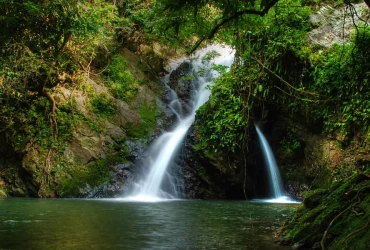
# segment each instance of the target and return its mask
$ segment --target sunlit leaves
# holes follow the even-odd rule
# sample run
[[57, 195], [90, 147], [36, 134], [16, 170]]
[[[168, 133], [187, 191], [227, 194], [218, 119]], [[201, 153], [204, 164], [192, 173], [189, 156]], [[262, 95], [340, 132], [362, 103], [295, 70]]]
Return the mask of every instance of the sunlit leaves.
[[[50, 122], [50, 116], [58, 115], [58, 111], [51, 113], [50, 93], [52, 88], [59, 85], [70, 84], [73, 76], [80, 70], [84, 70], [94, 58], [98, 50], [107, 53], [111, 50], [114, 39], [114, 28], [118, 21], [116, 7], [109, 1], [80, 1], [68, 0], [40, 1], [30, 0], [8, 1], [0, 0], [0, 76], [1, 80], [0, 89], [0, 102], [5, 108], [0, 109], [0, 131], [13, 131], [9, 140], [14, 142], [13, 135], [27, 133], [28, 125], [33, 123], [33, 115], [38, 114], [37, 122], [43, 120]], [[29, 107], [36, 100], [45, 100], [47, 103], [39, 103], [39, 108], [35, 109]], [[43, 127], [50, 130], [50, 124], [48, 123]], [[24, 136], [25, 143], [30, 137]], [[24, 146], [24, 143], [16, 143]]]
[[[314, 81], [313, 88], [317, 91], [328, 97], [328, 101], [318, 106], [321, 111], [315, 112], [315, 116], [322, 117], [325, 121], [325, 127], [326, 131], [331, 132], [339, 131], [345, 135], [351, 133], [355, 130], [366, 130], [370, 124], [370, 101], [370, 89], [369, 85], [370, 79], [370, 54], [367, 48], [370, 40], [370, 32], [369, 28], [364, 28], [354, 37], [353, 44], [341, 45], [334, 46], [325, 53], [318, 53], [314, 73], [313, 71]], [[321, 107], [325, 104], [325, 108]]]
[[229, 73], [227, 73], [217, 80], [214, 85], [209, 103], [204, 105], [197, 113], [198, 118], [197, 125], [197, 129], [199, 136], [199, 140], [196, 148], [210, 150], [214, 152], [222, 150], [234, 152], [239, 146], [244, 133], [245, 128], [247, 125], [247, 121], [244, 116], [243, 109], [243, 100], [239, 93], [235, 88], [235, 78]]

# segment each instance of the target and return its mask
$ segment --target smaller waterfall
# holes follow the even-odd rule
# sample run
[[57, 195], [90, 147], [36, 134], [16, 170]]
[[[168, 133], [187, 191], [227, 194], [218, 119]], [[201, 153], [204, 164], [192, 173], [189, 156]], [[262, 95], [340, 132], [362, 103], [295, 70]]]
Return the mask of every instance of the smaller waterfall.
[[270, 187], [273, 195], [272, 199], [280, 199], [283, 197], [285, 197], [284, 194], [285, 193], [280, 175], [276, 162], [275, 158], [271, 149], [265, 137], [259, 127], [256, 124], [256, 129], [261, 145], [265, 161], [267, 165], [269, 174]]

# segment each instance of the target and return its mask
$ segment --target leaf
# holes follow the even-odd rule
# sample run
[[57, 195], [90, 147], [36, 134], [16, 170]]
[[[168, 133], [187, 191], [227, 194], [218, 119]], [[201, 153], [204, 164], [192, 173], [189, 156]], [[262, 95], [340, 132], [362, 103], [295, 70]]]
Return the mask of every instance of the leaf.
[[37, 4], [36, 4], [32, 2], [28, 1], [23, 4], [26, 8], [28, 11], [33, 12], [35, 13], [39, 11], [39, 8]]
[[263, 87], [260, 83], [258, 86], [258, 91], [261, 92], [262, 92], [263, 88]]

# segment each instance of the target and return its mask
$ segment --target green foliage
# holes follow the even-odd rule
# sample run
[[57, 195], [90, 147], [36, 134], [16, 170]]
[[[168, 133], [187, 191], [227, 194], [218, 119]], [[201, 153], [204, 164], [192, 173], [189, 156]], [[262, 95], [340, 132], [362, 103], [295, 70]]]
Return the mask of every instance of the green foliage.
[[75, 196], [81, 193], [81, 189], [85, 188], [87, 184], [91, 187], [95, 187], [109, 180], [109, 172], [107, 166], [107, 160], [102, 159], [97, 161], [90, 166], [79, 167], [75, 167], [69, 170], [69, 176], [64, 177], [61, 184], [58, 188], [58, 194], [62, 197]]
[[139, 83], [128, 69], [128, 63], [122, 55], [118, 54], [113, 56], [111, 64], [106, 73], [107, 75], [107, 82], [108, 86], [116, 98], [128, 101], [132, 99], [137, 93], [139, 88]]
[[12, 121], [15, 125], [11, 128], [16, 135], [14, 139], [9, 138], [9, 142], [14, 143], [15, 150], [19, 152], [23, 152], [30, 141], [32, 144], [46, 148], [52, 148], [56, 149], [61, 147], [64, 143], [69, 141], [72, 137], [72, 129], [73, 127], [70, 110], [66, 109], [61, 109], [57, 111], [56, 116], [59, 125], [58, 127], [59, 137], [55, 137], [49, 117], [43, 114], [50, 109], [48, 101], [45, 97], [31, 102], [30, 109], [25, 113], [20, 112]]
[[74, 113], [74, 117], [77, 123], [84, 124], [92, 130], [98, 133], [104, 132], [104, 122], [100, 119], [94, 119], [94, 120], [86, 118], [85, 116], [77, 111]]
[[[305, 54], [302, 50], [306, 44], [305, 32], [311, 28], [307, 22], [310, 12], [309, 7], [291, 8], [291, 5], [299, 6], [300, 1], [282, 1], [264, 17], [246, 16], [235, 26], [239, 35], [233, 41], [237, 49], [237, 61], [232, 70], [217, 80], [211, 88], [212, 92], [209, 103], [203, 106], [197, 113], [197, 130], [199, 139], [197, 145], [197, 149], [206, 149], [216, 152], [223, 150], [234, 152], [238, 148], [243, 147], [242, 143], [249, 130], [250, 118], [258, 108], [267, 102], [283, 108], [284, 111], [288, 105], [296, 102], [296, 95], [300, 98], [301, 94], [297, 89], [301, 87], [303, 67], [300, 63], [288, 64], [289, 61], [300, 61]], [[223, 73], [226, 69], [214, 65], [213, 68]], [[298, 85], [297, 87], [287, 84], [286, 80]], [[284, 93], [292, 93], [288, 97]], [[295, 109], [301, 110], [301, 107]]]
[[[67, 0], [45, 1], [28, 0], [10, 1], [0, 0], [0, 132], [5, 144], [21, 156], [34, 151], [38, 158], [38, 163], [31, 163], [34, 179], [44, 189], [48, 185], [52, 188], [68, 167], [63, 158], [63, 152], [70, 141], [76, 125], [86, 124], [95, 131], [102, 132], [105, 128], [100, 124], [103, 119], [89, 120], [67, 104], [62, 104], [54, 91], [60, 86], [72, 89], [81, 87], [79, 79], [87, 72], [98, 67], [105, 68], [107, 60], [116, 47], [117, 30], [131, 29], [132, 21], [125, 17], [118, 17], [118, 9], [127, 3], [134, 5], [139, 1], [120, 1], [116, 2], [100, 0], [94, 1], [77, 1]], [[120, 58], [114, 57], [108, 76], [111, 88], [117, 97], [127, 100], [137, 94], [139, 84], [127, 69], [127, 62], [123, 62], [124, 68], [121, 72]], [[85, 181], [93, 186], [100, 180], [105, 180], [107, 176], [103, 165], [81, 168], [76, 167], [69, 173], [76, 178], [69, 180], [61, 193], [67, 193], [77, 187], [81, 187]], [[89, 93], [91, 108], [100, 116], [105, 118], [114, 115], [117, 111], [117, 107], [104, 95], [97, 96]], [[46, 166], [49, 162], [53, 166]]]
[[195, 77], [192, 75], [188, 75], [190, 76], [184, 76], [179, 78], [180, 81], [190, 81], [195, 80]]
[[[317, 0], [302, 0], [302, 4], [307, 5], [311, 5], [315, 6], [321, 2], [325, 2], [326, 4], [331, 5], [335, 7], [343, 6], [344, 2], [343, 0], [327, 0], [323, 1]], [[355, 0], [350, 2], [355, 3], [361, 2], [357, 0]]]
[[219, 75], [221, 75], [225, 73], [226, 73], [229, 68], [229, 67], [222, 65], [220, 65], [212, 64], [212, 68], [211, 66], [212, 70], [213, 70], [217, 72], [218, 72]]
[[202, 57], [202, 61], [210, 61], [219, 56], [221, 56], [217, 51], [211, 50], [213, 51], [208, 52]]
[[128, 135], [133, 137], [140, 138], [148, 138], [154, 127], [156, 123], [157, 113], [157, 108], [155, 105], [151, 105], [146, 103], [142, 103], [139, 108], [140, 120], [138, 124], [127, 124], [127, 131]]
[[265, 1], [256, 1], [252, 0], [244, 1], [240, 0], [234, 1], [221, 0], [205, 1], [180, 1], [158, 0], [153, 3], [152, 8], [155, 22], [151, 25], [152, 29], [157, 35], [174, 43], [174, 38], [186, 44], [190, 44], [194, 43], [194, 36], [200, 38], [197, 43], [199, 47], [200, 42], [206, 39], [211, 39], [218, 35], [217, 32], [227, 33], [232, 34], [236, 26], [241, 27], [244, 25], [240, 21], [247, 15], [264, 16], [279, 0]]
[[288, 157], [293, 155], [295, 151], [301, 147], [301, 145], [300, 141], [294, 138], [293, 137], [291, 134], [288, 134], [280, 140], [279, 147], [279, 154], [283, 155], [284, 157]]
[[[59, 85], [69, 85], [77, 74], [77, 70], [86, 66], [91, 61], [102, 46], [107, 50], [111, 47], [113, 35], [112, 23], [115, 22], [116, 11], [114, 6], [104, 1], [78, 1], [65, 0], [49, 1], [40, 1], [22, 0], [20, 1], [0, 1], [0, 25], [1, 29], [0, 36], [0, 100], [2, 107], [0, 111], [0, 132], [5, 132], [10, 143], [16, 145], [18, 151], [23, 151], [27, 142], [34, 138], [55, 138], [57, 131], [53, 130], [49, 120], [58, 121], [63, 129], [71, 126], [66, 121], [65, 112], [53, 112], [51, 106], [54, 105], [50, 97], [54, 88]], [[35, 131], [31, 126], [40, 126], [40, 132]], [[29, 130], [23, 130], [20, 125], [30, 126]], [[54, 143], [42, 141], [42, 144], [46, 146]]]
[[[320, 189], [311, 191], [305, 195], [303, 204], [287, 223], [284, 235], [292, 242], [300, 242], [305, 243], [310, 246], [317, 242], [321, 242], [328, 249], [335, 249], [362, 248], [370, 238], [369, 231], [363, 228], [370, 219], [369, 214], [370, 196], [367, 194], [370, 189], [370, 183], [367, 176], [359, 174], [355, 174], [343, 181], [333, 184], [330, 190]], [[335, 235], [335, 237], [330, 237], [330, 235]], [[327, 234], [323, 233], [327, 230]]]
[[233, 152], [239, 147], [239, 143], [243, 138], [247, 124], [247, 120], [243, 116], [243, 102], [242, 98], [235, 87], [238, 83], [237, 79], [230, 73], [216, 80], [212, 88], [212, 95], [210, 101], [201, 107], [197, 112], [197, 118], [198, 118], [196, 126], [198, 135], [197, 149], [202, 150], [207, 149], [216, 152], [223, 149]]
[[116, 103], [112, 102], [106, 95], [102, 94], [100, 95], [91, 97], [90, 101], [92, 106], [92, 109], [94, 113], [103, 117], [108, 118], [114, 115], [118, 112]]
[[353, 44], [340, 46], [340, 45], [335, 46], [326, 53], [322, 53], [313, 73], [314, 79], [313, 89], [322, 95], [328, 97], [328, 100], [316, 109], [314, 115], [321, 117], [325, 120], [325, 128], [327, 132], [333, 132], [338, 131], [345, 135], [351, 134], [354, 131], [360, 131], [368, 129], [370, 124], [370, 97], [369, 93], [370, 89], [369, 85], [370, 79], [369, 63], [370, 55], [367, 45], [370, 41], [370, 29], [366, 27], [360, 29], [353, 39]]
[[[234, 28], [247, 27], [238, 31], [237, 39], [232, 40], [237, 49], [237, 60], [229, 76], [217, 81], [213, 87], [210, 103], [199, 111], [198, 119], [200, 135], [199, 148], [216, 147], [235, 149], [247, 128], [242, 129], [238, 128], [238, 118], [243, 126], [247, 124], [248, 117], [258, 115], [255, 111], [262, 110], [267, 104], [294, 117], [298, 115], [306, 117], [307, 121], [324, 125], [325, 132], [334, 133], [339, 132], [345, 135], [350, 135], [357, 131], [366, 131], [369, 127], [370, 108], [369, 83], [369, 53], [366, 44], [369, 44], [369, 28], [359, 26], [358, 31], [353, 37], [353, 44], [338, 45], [324, 52], [316, 47], [307, 44], [306, 34], [311, 28], [307, 21], [310, 14], [310, 9], [306, 7], [290, 7], [300, 5], [300, 1], [280, 1], [265, 17], [244, 16]], [[285, 141], [282, 146], [286, 154], [290, 154], [299, 146], [299, 142], [291, 142]]]
[[88, 60], [91, 55], [97, 47], [103, 44], [106, 48], [109, 43], [108, 37], [112, 34], [111, 23], [115, 21], [116, 16], [115, 7], [103, 1], [96, 1], [94, 4], [88, 1], [82, 1], [78, 2], [70, 0], [44, 1], [38, 1], [22, 0], [15, 3], [12, 1], [0, 1], [2, 13], [4, 18], [0, 19], [0, 25], [2, 29], [0, 36], [1, 45], [6, 47], [14, 43], [18, 43], [31, 51], [29, 52], [40, 55], [44, 58], [52, 58], [57, 59], [63, 54], [65, 60], [68, 58], [74, 63], [71, 57], [78, 53], [78, 57]]
[[186, 46], [191, 43], [191, 37], [197, 33], [202, 33], [204, 34], [211, 28], [212, 24], [209, 20], [214, 20], [215, 16], [209, 15], [209, 8], [200, 10], [198, 13], [199, 18], [194, 16], [190, 6], [183, 10], [179, 10], [171, 9], [166, 7], [166, 1], [142, 1], [129, 2], [125, 3], [119, 7], [120, 12], [128, 19], [130, 19], [131, 24], [129, 29], [122, 30], [122, 33], [127, 37], [136, 36], [139, 31], [146, 40], [161, 40], [161, 44], [166, 44], [172, 47], [183, 49], [184, 44]]
[[7, 193], [6, 190], [5, 190], [2, 188], [0, 188], [0, 198], [2, 198], [7, 197]]

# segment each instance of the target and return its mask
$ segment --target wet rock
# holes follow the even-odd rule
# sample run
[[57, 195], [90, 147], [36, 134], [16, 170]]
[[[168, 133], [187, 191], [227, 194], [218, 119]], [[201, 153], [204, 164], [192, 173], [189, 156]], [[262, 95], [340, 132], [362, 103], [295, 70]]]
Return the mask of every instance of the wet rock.
[[295, 200], [297, 200], [301, 201], [302, 199], [302, 194], [307, 191], [309, 190], [309, 186], [307, 184], [298, 182], [299, 181], [288, 180], [288, 181], [285, 185], [285, 189], [287, 193], [288, 196]]
[[308, 192], [305, 196], [303, 203], [307, 209], [312, 209], [316, 207], [321, 204], [323, 197], [328, 194], [329, 191], [326, 189], [315, 189], [315, 190]]
[[170, 88], [176, 92], [178, 97], [181, 101], [180, 101], [184, 112], [188, 111], [191, 108], [188, 108], [192, 105], [190, 102], [192, 96], [194, 91], [191, 78], [190, 80], [185, 77], [192, 77], [192, 66], [190, 62], [183, 62], [180, 66], [171, 73], [168, 85], [170, 86]]
[[316, 242], [312, 247], [313, 250], [323, 249], [321, 247], [321, 246], [320, 242]]
[[131, 160], [133, 162], [137, 161], [138, 159], [142, 158], [143, 155], [148, 146], [148, 143], [146, 139], [141, 139], [133, 141], [129, 140], [125, 141], [124, 147], [126, 147], [127, 152], [129, 155], [129, 160]]
[[303, 249], [305, 248], [305, 244], [301, 242], [298, 242], [294, 244], [292, 244], [294, 245], [290, 248], [294, 250]]
[[171, 88], [167, 87], [166, 87], [164, 92], [163, 95], [162, 99], [164, 103], [168, 105], [173, 100], [173, 96]]
[[119, 164], [113, 167], [110, 173], [110, 180], [97, 187], [92, 188], [88, 185], [82, 190], [79, 191], [86, 194], [85, 196], [89, 198], [94, 198], [115, 197], [119, 197], [127, 190], [128, 186], [128, 181], [131, 177], [134, 165], [130, 163], [124, 164]]
[[[224, 162], [224, 158], [219, 155], [204, 155], [204, 152], [201, 153], [196, 151], [194, 147], [196, 139], [195, 125], [192, 125], [189, 130], [185, 141], [183, 147], [180, 151], [178, 163], [182, 168], [184, 179], [186, 198], [207, 199], [241, 199], [245, 198], [243, 194], [242, 183], [243, 179], [240, 175], [240, 172], [235, 169], [224, 167], [229, 165]], [[241, 172], [245, 169], [241, 168]], [[241, 163], [235, 163], [239, 165]]]

